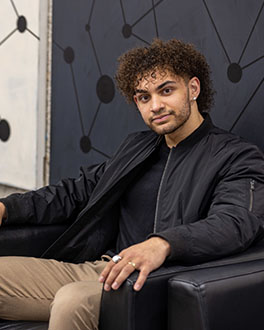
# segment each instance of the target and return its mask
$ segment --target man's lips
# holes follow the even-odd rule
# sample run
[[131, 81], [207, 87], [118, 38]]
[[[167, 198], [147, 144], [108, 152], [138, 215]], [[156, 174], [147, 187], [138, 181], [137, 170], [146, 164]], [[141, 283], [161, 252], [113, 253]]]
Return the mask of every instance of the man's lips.
[[164, 114], [159, 116], [153, 117], [151, 121], [153, 122], [157, 122], [158, 123], [166, 120], [170, 115], [171, 114]]

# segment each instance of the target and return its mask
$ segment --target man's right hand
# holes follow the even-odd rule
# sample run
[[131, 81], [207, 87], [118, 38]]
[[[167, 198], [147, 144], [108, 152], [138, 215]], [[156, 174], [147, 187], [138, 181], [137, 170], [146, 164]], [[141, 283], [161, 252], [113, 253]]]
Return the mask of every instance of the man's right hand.
[[2, 221], [3, 219], [6, 215], [6, 208], [4, 204], [0, 202], [0, 225], [2, 225]]

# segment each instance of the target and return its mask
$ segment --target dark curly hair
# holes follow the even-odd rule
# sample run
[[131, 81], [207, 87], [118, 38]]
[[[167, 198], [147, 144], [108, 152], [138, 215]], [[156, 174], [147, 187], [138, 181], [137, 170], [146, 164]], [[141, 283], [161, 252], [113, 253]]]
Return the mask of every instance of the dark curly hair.
[[194, 48], [193, 44], [187, 44], [181, 41], [174, 39], [167, 41], [163, 41], [159, 39], [155, 39], [149, 47], [137, 47], [130, 50], [125, 53], [118, 58], [119, 65], [115, 77], [116, 82], [119, 89], [129, 103], [133, 103], [133, 97], [136, 87], [142, 79], [146, 79], [148, 75], [154, 75], [157, 71], [162, 72], [165, 70], [182, 77], [185, 79], [189, 79], [195, 76], [200, 80], [201, 87], [201, 91], [197, 100], [198, 106], [200, 112], [208, 112], [213, 104], [213, 98], [214, 92], [212, 86], [212, 82], [210, 78], [210, 68], [204, 56]]

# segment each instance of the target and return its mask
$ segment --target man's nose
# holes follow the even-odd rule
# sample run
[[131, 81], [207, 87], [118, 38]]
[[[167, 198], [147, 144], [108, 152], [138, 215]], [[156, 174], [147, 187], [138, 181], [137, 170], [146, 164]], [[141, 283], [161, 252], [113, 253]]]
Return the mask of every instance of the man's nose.
[[162, 101], [159, 96], [152, 96], [151, 101], [151, 111], [154, 112], [158, 112], [165, 107], [164, 106], [164, 105]]

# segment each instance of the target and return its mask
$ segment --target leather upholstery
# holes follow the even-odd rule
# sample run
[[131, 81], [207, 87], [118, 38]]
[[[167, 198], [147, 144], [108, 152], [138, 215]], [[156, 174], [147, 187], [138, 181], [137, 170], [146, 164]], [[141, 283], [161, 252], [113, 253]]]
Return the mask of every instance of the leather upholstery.
[[[174, 297], [177, 296], [177, 289], [171, 293], [171, 287], [168, 288], [168, 281], [176, 275], [187, 274], [192, 273], [198, 276], [200, 272], [207, 274], [211, 269], [215, 269], [216, 274], [222, 274], [224, 277], [226, 267], [232, 267], [230, 270], [230, 277], [233, 270], [239, 270], [243, 271], [243, 266], [247, 264], [253, 265], [263, 262], [263, 271], [264, 269], [264, 242], [261, 242], [257, 245], [252, 247], [247, 251], [242, 254], [232, 256], [215, 261], [191, 266], [177, 265], [168, 265], [155, 271], [150, 274], [146, 283], [140, 292], [136, 293], [132, 288], [135, 282], [137, 277], [135, 273], [131, 275], [124, 285], [117, 291], [104, 292], [102, 301], [100, 321], [100, 330], [156, 330], [167, 329], [168, 325], [170, 330], [178, 329], [176, 330], [215, 330], [215, 328], [208, 328], [198, 327], [197, 323], [202, 324], [199, 320], [201, 316], [199, 309], [200, 307], [197, 303], [193, 306], [190, 301], [190, 308], [193, 308], [193, 321], [196, 327], [178, 327], [177, 318], [179, 315], [175, 316]], [[188, 308], [186, 309], [184, 303], [182, 306], [183, 319], [189, 320]], [[234, 328], [223, 327], [221, 330], [226, 329], [237, 330]], [[225, 314], [224, 305], [221, 316]], [[168, 319], [168, 309], [169, 307], [170, 313]], [[245, 306], [248, 304], [245, 298]], [[215, 320], [216, 324], [219, 321]], [[247, 328], [250, 330], [254, 328]]]
[[0, 320], [0, 329], [3, 330], [47, 330], [48, 328], [48, 323], [46, 322], [32, 322], [14, 321], [8, 321]]
[[177, 275], [169, 280], [168, 313], [168, 330], [185, 330], [189, 329], [194, 330], [252, 330], [250, 329], [259, 330], [263, 329], [263, 305], [264, 283], [264, 259], [233, 265], [228, 265], [220, 268], [216, 267], [195, 271], [188, 271]]
[[[146, 283], [140, 292], [135, 292], [132, 287], [138, 277], [135, 271], [118, 291], [103, 292], [99, 328], [101, 330], [159, 330], [168, 329], [187, 330], [196, 330], [200, 329], [217, 330], [221, 328], [209, 328], [181, 327], [177, 326], [178, 319], [188, 319], [192, 317], [196, 324], [202, 324], [202, 315], [197, 300], [193, 299], [195, 303], [186, 309], [182, 304], [176, 316], [175, 305], [179, 304], [176, 287], [178, 288], [177, 276], [182, 276], [188, 274], [193, 274], [193, 282], [197, 276], [198, 284], [207, 279], [206, 274], [225, 276], [226, 268], [230, 269], [228, 274], [232, 277], [232, 273], [239, 274], [245, 268], [247, 272], [251, 266], [260, 270], [262, 264], [264, 270], [264, 240], [242, 254], [236, 255], [211, 262], [189, 266], [168, 264], [150, 274]], [[65, 230], [66, 226], [31, 226], [27, 227], [23, 226], [19, 227], [12, 226], [2, 227], [0, 231], [0, 255], [19, 255], [38, 256]], [[0, 320], [0, 329], [27, 330], [47, 330], [47, 322], [17, 322]], [[211, 290], [209, 302], [212, 306], [212, 319], [219, 316], [221, 322], [223, 318], [229, 318], [233, 315], [231, 307], [235, 308], [237, 299], [232, 300], [232, 305], [223, 304], [222, 312], [213, 314], [218, 295], [214, 297], [215, 290]], [[247, 289], [247, 281], [244, 281], [245, 291], [242, 290], [243, 304], [238, 305], [242, 311], [253, 306], [252, 297], [247, 304], [247, 296], [251, 291], [249, 286]], [[258, 277], [253, 277], [251, 282], [254, 287], [254, 294], [258, 294], [257, 285], [262, 291], [262, 284]], [[226, 290], [232, 289], [232, 285], [227, 285]], [[237, 330], [236, 328], [221, 327], [227, 329]], [[173, 278], [169, 283], [169, 295], [168, 292], [168, 280]], [[186, 312], [191, 307], [192, 314]], [[250, 329], [258, 330], [258, 328], [251, 327]], [[179, 315], [181, 309], [183, 314]]]
[[28, 256], [37, 257], [41, 256], [44, 251], [64, 232], [69, 225], [44, 225], [40, 226], [32, 225], [15, 225], [5, 226], [1, 227], [0, 232], [0, 256]]

